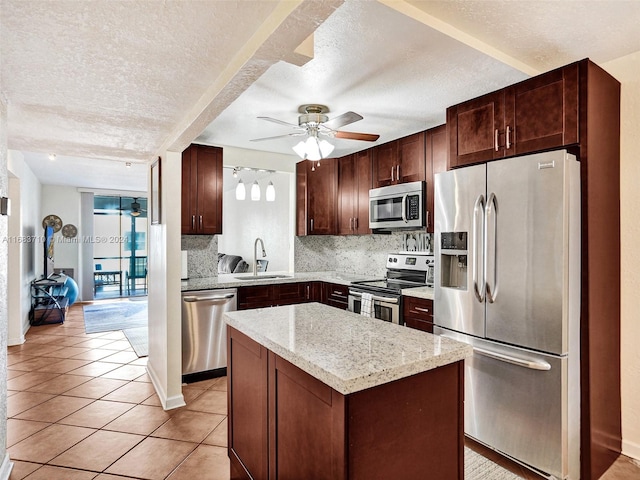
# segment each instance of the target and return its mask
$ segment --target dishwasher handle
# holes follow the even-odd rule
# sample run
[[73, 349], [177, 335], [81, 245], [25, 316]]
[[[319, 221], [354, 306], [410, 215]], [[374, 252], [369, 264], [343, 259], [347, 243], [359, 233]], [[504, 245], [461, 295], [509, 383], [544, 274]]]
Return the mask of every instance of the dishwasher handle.
[[205, 297], [191, 296], [187, 296], [183, 297], [183, 301], [191, 303], [193, 302], [216, 301], [223, 300], [227, 300], [232, 298], [236, 295], [232, 293], [222, 296], [209, 296]]

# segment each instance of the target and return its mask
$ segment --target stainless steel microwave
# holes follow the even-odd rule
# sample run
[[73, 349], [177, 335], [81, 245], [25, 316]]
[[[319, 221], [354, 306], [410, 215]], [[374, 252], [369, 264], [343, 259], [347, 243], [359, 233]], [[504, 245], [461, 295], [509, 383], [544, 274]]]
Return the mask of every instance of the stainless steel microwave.
[[369, 228], [373, 230], [380, 230], [384, 231], [400, 229], [418, 229], [425, 226], [425, 214], [426, 182], [421, 181], [406, 183], [377, 188], [369, 190]]

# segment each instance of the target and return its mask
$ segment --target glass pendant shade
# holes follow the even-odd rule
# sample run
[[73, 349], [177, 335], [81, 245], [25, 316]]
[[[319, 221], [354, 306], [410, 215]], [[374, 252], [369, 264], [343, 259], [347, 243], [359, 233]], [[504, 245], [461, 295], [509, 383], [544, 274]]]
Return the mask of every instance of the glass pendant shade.
[[261, 196], [260, 188], [258, 183], [256, 179], [252, 185], [251, 190], [251, 200], [254, 201], [259, 201]]
[[236, 187], [236, 192], [235, 192], [237, 201], [238, 200], [244, 200], [246, 197], [246, 189], [244, 184], [242, 180], [240, 179]]
[[275, 188], [271, 180], [266, 188], [265, 197], [266, 197], [266, 201], [271, 202], [275, 201]]
[[305, 142], [301, 141], [292, 148], [301, 158], [316, 161], [329, 156], [336, 147], [324, 139], [320, 140], [315, 136], [309, 136]]

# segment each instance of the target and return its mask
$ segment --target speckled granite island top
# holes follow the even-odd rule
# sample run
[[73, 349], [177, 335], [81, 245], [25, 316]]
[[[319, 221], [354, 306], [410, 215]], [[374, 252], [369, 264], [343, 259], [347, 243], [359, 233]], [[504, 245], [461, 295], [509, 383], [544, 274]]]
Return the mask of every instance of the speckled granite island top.
[[319, 303], [309, 303], [294, 305], [225, 313], [226, 323], [317, 379], [344, 395], [360, 391], [465, 359], [473, 351], [469, 345], [416, 330], [375, 319], [368, 318]]

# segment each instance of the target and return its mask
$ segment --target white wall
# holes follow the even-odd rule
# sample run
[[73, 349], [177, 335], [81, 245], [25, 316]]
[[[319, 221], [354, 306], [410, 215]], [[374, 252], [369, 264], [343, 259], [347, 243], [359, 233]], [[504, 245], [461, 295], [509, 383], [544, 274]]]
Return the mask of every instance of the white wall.
[[[623, 453], [640, 460], [640, 350], [638, 346], [640, 342], [640, 252], [638, 245], [640, 233], [640, 171], [640, 51], [630, 55], [602, 65], [602, 67], [621, 82], [621, 283], [621, 360]], [[606, 251], [601, 259], [606, 262]]]
[[11, 174], [12, 192], [12, 212], [9, 235], [17, 243], [9, 242], [9, 264], [10, 272], [9, 301], [10, 315], [8, 319], [9, 345], [20, 344], [24, 342], [24, 336], [29, 328], [29, 321], [28, 316], [31, 304], [30, 287], [30, 282], [40, 277], [43, 271], [43, 258], [41, 200], [41, 185], [33, 172], [24, 161], [21, 152], [8, 151], [8, 169]]
[[[273, 174], [249, 171], [240, 171], [238, 179], [233, 178], [231, 169], [225, 167], [223, 177], [224, 187], [223, 210], [223, 234], [218, 237], [218, 252], [239, 255], [250, 265], [249, 272], [253, 265], [255, 239], [259, 237], [263, 239], [267, 256], [263, 258], [269, 260], [268, 271], [293, 271], [293, 266], [290, 262], [293, 236], [290, 203], [290, 184], [295, 176], [291, 173], [277, 172]], [[240, 177], [245, 185], [247, 192], [245, 200], [236, 200], [235, 189]], [[257, 180], [261, 189], [261, 200], [251, 201], [250, 192], [253, 181]], [[270, 181], [274, 184], [276, 195], [275, 201], [267, 202], [265, 198], [266, 187]], [[258, 258], [263, 259], [258, 246]]]
[[[76, 187], [68, 187], [48, 185], [43, 185], [42, 190], [41, 210], [43, 218], [51, 213], [61, 218], [63, 225], [72, 224], [79, 229], [80, 213], [80, 193]], [[74, 269], [74, 276], [78, 277], [79, 269], [79, 242], [82, 237], [77, 237], [73, 239], [67, 239], [62, 236], [62, 232], [60, 231], [55, 234], [54, 255], [54, 268], [70, 268]]]

